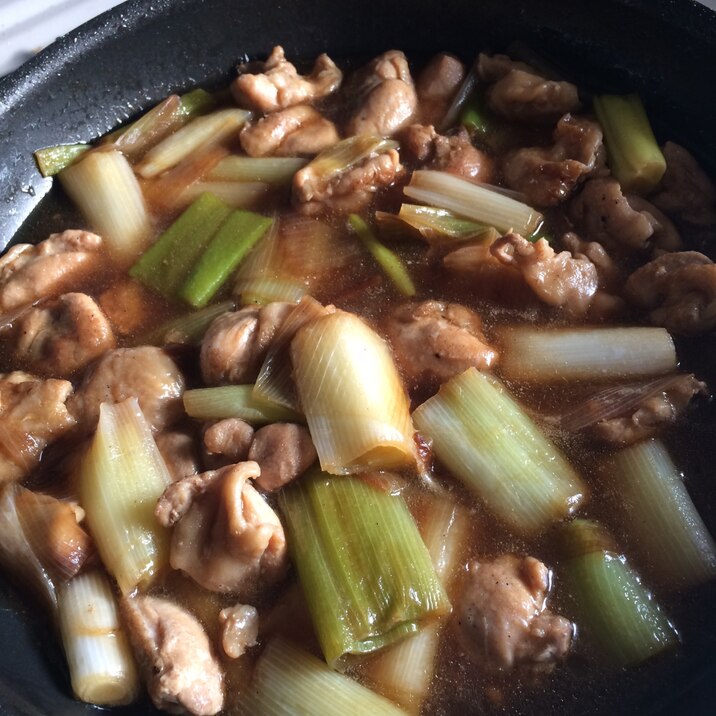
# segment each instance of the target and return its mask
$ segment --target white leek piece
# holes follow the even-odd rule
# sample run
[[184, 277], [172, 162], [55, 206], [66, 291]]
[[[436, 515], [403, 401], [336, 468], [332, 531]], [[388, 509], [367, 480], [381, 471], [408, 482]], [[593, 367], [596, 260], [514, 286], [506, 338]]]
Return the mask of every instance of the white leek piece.
[[82, 464], [80, 476], [80, 489], [81, 503], [86, 512], [86, 519], [104, 564], [116, 580], [123, 594], [128, 594], [137, 586], [146, 587], [161, 569], [168, 564], [169, 533], [157, 521], [154, 514], [156, 503], [171, 480], [167, 467], [156, 445], [149, 426], [140, 409], [136, 398], [130, 398], [120, 404], [101, 404], [97, 430]]
[[79, 700], [100, 706], [113, 706], [131, 703], [137, 698], [139, 691], [139, 680], [130, 644], [120, 622], [116, 600], [108, 579], [102, 572], [94, 571], [76, 576], [61, 589], [58, 596], [58, 610], [60, 629], [69, 668], [73, 691]]
[[113, 259], [122, 266], [128, 265], [143, 251], [150, 236], [151, 226], [142, 191], [129, 162], [120, 152], [113, 150], [97, 150], [89, 152], [81, 159], [62, 171], [58, 176], [64, 189], [94, 229], [102, 235]]
[[404, 193], [409, 197], [430, 205], [446, 209], [466, 218], [485, 225], [494, 227], [503, 234], [511, 230], [527, 237], [533, 235], [541, 225], [543, 217], [539, 212], [527, 205], [503, 194], [450, 173], [430, 170], [417, 170], [413, 174], [409, 185], [404, 188]]
[[213, 181], [244, 182], [259, 182], [274, 185], [288, 184], [296, 172], [309, 161], [303, 158], [285, 157], [249, 157], [232, 155], [222, 159], [209, 174], [209, 179]]
[[182, 192], [179, 204], [189, 204], [204, 193], [211, 193], [229, 206], [236, 209], [255, 209], [268, 194], [271, 188], [270, 184], [258, 182], [213, 181], [198, 181], [191, 184]]
[[663, 328], [635, 327], [568, 329], [553, 329], [521, 327], [506, 331], [503, 335], [503, 353], [501, 367], [503, 375], [511, 379], [538, 382], [576, 380], [605, 380], [624, 379], [668, 373], [676, 370], [677, 362], [675, 347], [670, 334]]
[[197, 150], [210, 144], [218, 144], [237, 132], [250, 116], [249, 112], [235, 108], [229, 108], [196, 118], [152, 148], [145, 156], [137, 168], [137, 172], [144, 178], [151, 178], [173, 167]]
[[323, 471], [335, 474], [347, 474], [370, 470], [403, 468], [415, 464], [414, 430], [409, 412], [409, 401], [387, 344], [357, 316], [340, 310], [301, 327], [292, 342], [291, 355], [298, 394]]
[[607, 464], [606, 471], [619, 496], [616, 502], [625, 519], [626, 530], [633, 539], [634, 549], [640, 554], [660, 583], [669, 588], [690, 587], [716, 578], [716, 545], [692, 501], [684, 484], [682, 476], [672, 461], [664, 445], [659, 440], [648, 440], [617, 452]]
[[545, 437], [498, 380], [471, 368], [442, 385], [438, 393], [417, 408], [412, 417], [416, 426], [432, 442], [435, 454], [449, 470], [483, 501], [487, 508], [516, 532], [527, 535], [537, 533], [574, 512], [585, 497], [586, 490], [580, 478], [554, 445]]
[[348, 677], [333, 670], [325, 663], [297, 646], [283, 639], [277, 638], [267, 645], [255, 669], [249, 699], [245, 712], [262, 716], [332, 716], [354, 714], [363, 714], [373, 716], [399, 716], [404, 713], [397, 706]]
[[189, 416], [204, 420], [217, 420], [229, 418], [239, 418], [253, 425], [260, 425], [276, 422], [302, 422], [300, 413], [280, 405], [258, 398], [254, 394], [254, 384], [246, 385], [232, 385], [188, 390], [183, 393], [183, 399], [185, 410]]

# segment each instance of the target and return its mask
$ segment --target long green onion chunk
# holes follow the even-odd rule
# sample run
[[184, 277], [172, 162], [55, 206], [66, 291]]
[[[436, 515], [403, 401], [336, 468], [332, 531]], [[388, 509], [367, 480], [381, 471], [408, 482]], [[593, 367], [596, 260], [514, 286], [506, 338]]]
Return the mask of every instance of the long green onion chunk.
[[489, 108], [484, 93], [474, 93], [465, 104], [459, 118], [459, 123], [473, 135], [497, 149], [504, 141], [504, 125], [492, 112]]
[[416, 294], [416, 288], [405, 265], [397, 254], [382, 244], [378, 240], [364, 220], [356, 214], [350, 214], [348, 218], [349, 226], [355, 231], [366, 250], [370, 253], [399, 292], [404, 296], [411, 297]]
[[595, 112], [604, 132], [606, 142], [608, 163], [612, 172], [619, 181], [624, 191], [646, 194], [653, 190], [661, 179], [666, 169], [666, 161], [657, 143], [642, 102], [637, 94], [623, 96], [613, 95], [596, 96], [593, 101]]
[[558, 575], [571, 599], [576, 620], [586, 637], [596, 649], [604, 663], [615, 669], [636, 665], [668, 649], [676, 647], [679, 642], [678, 634], [624, 558], [614, 551], [612, 539], [600, 524], [583, 519], [577, 519], [563, 527], [560, 534], [564, 558]]
[[319, 153], [308, 165], [312, 174], [327, 182], [332, 176], [343, 172], [359, 164], [371, 156], [385, 152], [391, 149], [395, 149], [399, 146], [396, 141], [372, 135], [355, 135], [345, 139]]
[[191, 417], [203, 420], [216, 420], [228, 418], [239, 418], [253, 425], [261, 425], [276, 422], [302, 422], [303, 418], [299, 413], [281, 406], [257, 399], [253, 394], [254, 385], [248, 384], [195, 389], [185, 391], [183, 395], [184, 406], [187, 413]]
[[585, 498], [586, 489], [580, 478], [554, 445], [545, 437], [498, 380], [471, 368], [442, 385], [438, 393], [417, 408], [412, 416], [417, 429], [433, 442], [434, 453], [453, 475], [461, 481], [501, 520], [518, 533], [527, 535], [538, 533], [574, 512]]
[[55, 175], [72, 164], [82, 155], [91, 148], [89, 144], [79, 143], [77, 144], [59, 145], [36, 150], [34, 154], [39, 169], [43, 177], [50, 177]]
[[162, 568], [168, 565], [169, 533], [155, 520], [154, 509], [157, 501], [171, 481], [170, 475], [136, 399], [130, 398], [123, 402], [115, 405], [105, 403], [101, 405], [97, 430], [82, 464], [79, 482], [81, 503], [86, 513], [86, 519], [103, 563], [116, 580], [122, 593], [126, 595], [138, 586], [147, 587]]
[[636, 550], [662, 585], [671, 589], [697, 585], [716, 578], [716, 544], [690, 498], [681, 474], [672, 461], [664, 445], [659, 440], [648, 440], [619, 451], [605, 464], [605, 472], [618, 494], [615, 507], [625, 516], [624, 523]]
[[187, 314], [182, 315], [170, 320], [153, 330], [141, 340], [141, 344], [157, 345], [180, 344], [190, 344], [194, 345], [200, 343], [208, 327], [219, 315], [235, 309], [235, 303], [230, 299]]
[[213, 181], [252, 182], [259, 182], [274, 185], [281, 185], [290, 182], [294, 174], [301, 168], [307, 164], [308, 160], [303, 158], [285, 157], [248, 157], [231, 155], [225, 158], [211, 171], [208, 178]]
[[181, 192], [179, 199], [181, 203], [190, 204], [203, 193], [211, 193], [233, 209], [245, 209], [250, 210], [258, 208], [265, 202], [266, 197], [270, 195], [271, 185], [264, 182], [244, 182], [230, 181], [198, 180], [188, 184]]
[[242, 712], [259, 716], [332, 716], [354, 714], [363, 714], [373, 716], [399, 716], [404, 713], [397, 706], [348, 677], [333, 670], [323, 662], [294, 644], [281, 638], [275, 638], [266, 646], [256, 666], [246, 697], [247, 702]]
[[335, 477], [315, 469], [279, 493], [279, 504], [283, 514], [291, 553], [304, 593], [310, 595], [309, 607], [315, 628], [325, 659], [332, 668], [348, 664], [351, 655], [371, 653], [418, 631], [422, 625], [450, 611], [450, 605], [416, 525], [402, 497], [380, 490], [355, 476]]
[[130, 269], [129, 274], [166, 297], [173, 297], [181, 286], [202, 252], [218, 228], [229, 216], [232, 210], [211, 194], [203, 194], [170, 226]]
[[179, 112], [186, 118], [190, 119], [198, 116], [213, 109], [216, 104], [216, 100], [213, 94], [201, 88], [197, 88], [181, 96]]
[[532, 207], [494, 190], [449, 173], [431, 170], [418, 170], [413, 173], [410, 183], [404, 188], [404, 195], [430, 205], [446, 209], [466, 218], [481, 224], [495, 227], [501, 234], [511, 230], [528, 237], [538, 230], [543, 221], [543, 216]]
[[238, 210], [232, 213], [221, 226], [206, 248], [189, 274], [180, 292], [181, 297], [196, 308], [205, 307], [247, 254], [261, 238], [273, 223], [272, 219], [251, 212]]
[[475, 240], [490, 243], [498, 237], [497, 232], [493, 227], [462, 218], [447, 209], [403, 203], [398, 214], [398, 218], [418, 231], [423, 238], [431, 244], [439, 244], [447, 242]]

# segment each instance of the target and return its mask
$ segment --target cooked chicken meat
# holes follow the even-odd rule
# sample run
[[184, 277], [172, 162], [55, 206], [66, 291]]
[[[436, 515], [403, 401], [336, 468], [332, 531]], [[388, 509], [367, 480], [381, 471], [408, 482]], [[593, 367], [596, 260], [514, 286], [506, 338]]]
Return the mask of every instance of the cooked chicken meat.
[[301, 76], [294, 65], [285, 59], [284, 51], [281, 46], [276, 46], [264, 64], [263, 73], [257, 74], [241, 73], [233, 82], [231, 88], [232, 94], [239, 105], [263, 112], [273, 112], [297, 105], [315, 101], [335, 92], [341, 84], [342, 72], [326, 54], [322, 54], [316, 59], [311, 75]]
[[186, 478], [169, 486], [157, 504], [156, 515], [161, 524], [173, 528], [170, 555], [170, 563], [173, 568], [182, 570], [202, 586], [212, 591], [235, 593], [241, 599], [254, 596], [258, 589], [274, 583], [284, 576], [287, 566], [287, 553], [285, 537], [279, 518], [249, 481], [260, 476], [259, 465], [249, 461]]
[[224, 675], [204, 629], [196, 618], [184, 608], [166, 599], [143, 595], [123, 599], [121, 603], [123, 617], [138, 661], [143, 671], [153, 703], [159, 709], [178, 714], [187, 713], [197, 716], [213, 716], [224, 707]]
[[155, 442], [166, 464], [172, 479], [176, 481], [199, 472], [199, 458], [196, 439], [192, 434], [181, 431], [162, 432], [155, 436]]
[[490, 562], [473, 561], [469, 566], [466, 582], [456, 607], [454, 623], [460, 645], [484, 672], [504, 672], [518, 667], [547, 672], [569, 651], [575, 629], [571, 622], [545, 608], [551, 585], [550, 572], [544, 564], [535, 558], [506, 554]]
[[274, 491], [302, 475], [317, 459], [317, 454], [308, 429], [300, 425], [289, 423], [276, 423], [262, 427], [256, 431], [247, 457], [259, 464], [261, 473], [255, 482], [260, 488], [268, 492]]
[[219, 611], [219, 622], [221, 626], [221, 640], [224, 653], [230, 658], [235, 659], [243, 655], [247, 649], [258, 644], [259, 614], [255, 607], [249, 605], [237, 604]]
[[450, 105], [465, 77], [465, 65], [453, 55], [446, 53], [441, 53], [434, 56], [420, 73], [415, 84], [421, 121], [425, 123], [440, 126]]
[[233, 463], [245, 461], [248, 457], [249, 451], [254, 435], [254, 430], [251, 425], [238, 418], [231, 418], [218, 421], [206, 427], [204, 434], [204, 445], [210, 455], [226, 457], [227, 461]]

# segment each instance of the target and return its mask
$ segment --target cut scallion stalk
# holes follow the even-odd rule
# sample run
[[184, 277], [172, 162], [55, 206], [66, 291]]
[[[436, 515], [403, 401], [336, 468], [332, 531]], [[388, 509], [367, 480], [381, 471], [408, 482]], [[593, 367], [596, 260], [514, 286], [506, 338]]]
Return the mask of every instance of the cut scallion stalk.
[[211, 323], [222, 314], [235, 309], [234, 301], [228, 300], [172, 319], [152, 331], [142, 340], [140, 344], [162, 345], [173, 344], [198, 344]]
[[398, 214], [398, 218], [418, 231], [429, 243], [434, 244], [447, 241], [460, 241], [475, 240], [490, 243], [496, 239], [498, 235], [496, 230], [492, 227], [459, 217], [454, 213], [445, 209], [433, 207], [403, 203]]
[[562, 564], [558, 575], [572, 599], [577, 624], [597, 650], [606, 664], [617, 669], [638, 664], [679, 643], [678, 634], [624, 558], [613, 552], [611, 538], [599, 524], [579, 518], [564, 526], [561, 533], [562, 545], [567, 558]]
[[281, 406], [256, 399], [253, 394], [254, 385], [235, 385], [196, 389], [185, 391], [183, 395], [184, 407], [189, 416], [204, 420], [218, 420], [228, 418], [239, 418], [253, 425], [259, 425], [276, 422], [302, 422], [303, 418], [299, 413]]
[[681, 475], [672, 461], [664, 445], [658, 440], [648, 440], [617, 452], [607, 463], [604, 470], [618, 493], [617, 508], [625, 517], [624, 523], [628, 533], [633, 539], [634, 548], [644, 559], [661, 584], [670, 589], [694, 586], [713, 579], [716, 575], [716, 546], [687, 491]]
[[196, 308], [204, 307], [213, 297], [243, 259], [269, 228], [272, 223], [272, 219], [253, 213], [244, 211], [234, 211], [221, 226], [200, 257], [184, 283], [180, 293], [181, 297]]
[[595, 112], [604, 132], [609, 166], [625, 192], [649, 193], [660, 181], [666, 169], [666, 161], [657, 143], [643, 105], [638, 95], [603, 95], [594, 97], [593, 103]]
[[371, 135], [355, 135], [345, 139], [319, 153], [309, 164], [312, 174], [325, 180], [335, 174], [343, 172], [359, 164], [370, 156], [398, 148], [398, 143], [393, 140]]
[[335, 716], [339, 714], [369, 714], [373, 716], [399, 716], [403, 713], [397, 706], [348, 677], [335, 671], [311, 654], [283, 639], [276, 638], [266, 646], [256, 666], [250, 688], [247, 692], [245, 708], [242, 712], [264, 716]]
[[364, 220], [356, 214], [349, 214], [348, 221], [350, 227], [355, 231], [365, 248], [373, 257], [401, 294], [408, 297], [416, 295], [416, 288], [404, 264], [398, 255], [379, 242]]
[[416, 409], [412, 416], [416, 426], [433, 444], [434, 453], [449, 470], [480, 498], [490, 511], [519, 534], [535, 534], [574, 512], [585, 497], [586, 490], [581, 480], [563, 456], [540, 431], [499, 381], [471, 368], [442, 385], [439, 392]]
[[221, 181], [207, 181], [199, 180], [188, 185], [181, 193], [180, 202], [190, 203], [203, 193], [211, 193], [233, 209], [253, 209], [260, 207], [261, 203], [269, 194], [271, 190], [271, 184], [260, 182]]
[[328, 664], [336, 668], [346, 664], [350, 655], [371, 653], [416, 632], [422, 624], [450, 611], [449, 601], [430, 561], [430, 556], [403, 498], [377, 489], [361, 479], [349, 476], [335, 477], [315, 470], [279, 493], [279, 503], [284, 517], [291, 553], [305, 594], [310, 594], [309, 607], [319, 641]]
[[75, 162], [75, 160], [91, 148], [89, 144], [77, 143], [79, 144], [59, 145], [36, 150], [34, 154], [39, 169], [43, 177], [49, 177], [57, 174], [68, 167]]
[[410, 184], [403, 189], [406, 196], [431, 205], [452, 211], [461, 216], [487, 226], [494, 226], [501, 234], [511, 230], [528, 237], [537, 231], [543, 220], [543, 216], [533, 208], [521, 202], [490, 189], [449, 173], [430, 170], [418, 170], [413, 173]]
[[290, 182], [294, 174], [309, 161], [303, 158], [283, 157], [259, 157], [229, 156], [222, 160], [211, 172], [208, 178], [212, 181], [259, 182], [274, 185], [280, 185]]
[[184, 117], [191, 118], [198, 116], [214, 108], [216, 104], [216, 100], [212, 94], [201, 88], [197, 88], [181, 96], [180, 106], [179, 111]]

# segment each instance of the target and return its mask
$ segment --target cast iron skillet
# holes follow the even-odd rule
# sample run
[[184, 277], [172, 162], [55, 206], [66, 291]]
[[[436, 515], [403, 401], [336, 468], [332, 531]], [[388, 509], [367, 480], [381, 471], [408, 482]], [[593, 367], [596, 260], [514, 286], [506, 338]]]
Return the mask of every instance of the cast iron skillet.
[[[436, 4], [434, 0], [352, 1], [339, 4], [325, 0], [261, 0], [257, 4], [232, 0], [131, 0], [61, 39], [0, 83], [0, 248], [15, 237], [43, 239], [57, 199], [49, 192], [51, 181], [40, 178], [31, 156], [38, 147], [94, 139], [169, 94], [199, 83], [215, 84], [229, 78], [232, 65], [240, 58], [264, 56], [276, 42], [283, 43], [289, 57], [311, 58], [325, 50], [337, 58], [366, 57], [396, 46], [415, 58], [446, 48], [469, 59], [480, 48], [502, 49], [516, 39], [536, 48], [584, 86], [613, 91], [637, 91], [645, 98], [658, 135], [679, 141], [693, 151], [713, 174], [716, 167], [716, 82], [712, 81], [716, 58], [716, 14], [689, 0], [597, 0], [586, 5], [555, 0], [452, 0]], [[15, 612], [22, 607], [14, 592], [0, 585], [0, 714], [75, 716], [94, 714], [93, 709], [73, 701], [62, 657], [48, 626], [35, 618], [25, 620]], [[716, 694], [716, 674], [707, 668], [716, 647], [713, 618], [708, 633], [700, 635], [699, 649], [651, 694], [624, 692], [603, 703], [591, 696], [554, 704], [553, 713], [711, 713]], [[716, 415], [710, 414], [696, 427], [709, 455], [704, 464], [713, 465]], [[707, 521], [714, 532], [714, 493], [706, 498]], [[150, 706], [138, 706], [119, 713], [154, 714]], [[713, 340], [708, 339], [696, 351], [710, 356]], [[714, 369], [703, 366], [713, 387]]]

